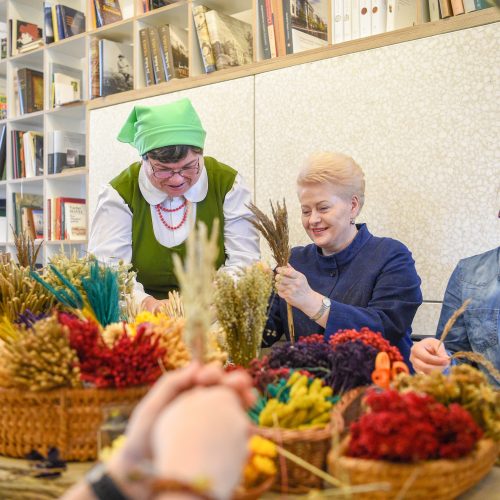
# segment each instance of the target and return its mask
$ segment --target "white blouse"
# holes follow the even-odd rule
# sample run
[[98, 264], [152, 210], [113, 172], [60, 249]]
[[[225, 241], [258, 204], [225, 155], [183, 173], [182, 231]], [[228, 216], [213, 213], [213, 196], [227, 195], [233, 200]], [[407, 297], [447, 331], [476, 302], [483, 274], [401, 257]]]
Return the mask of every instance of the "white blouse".
[[[99, 193], [96, 209], [91, 227], [88, 251], [96, 256], [101, 262], [112, 263], [120, 259], [130, 264], [132, 257], [132, 214], [127, 204], [114, 188], [108, 184]], [[246, 206], [252, 201], [250, 193], [241, 176], [237, 174], [232, 188], [226, 195], [223, 206], [224, 220], [224, 243], [227, 256], [224, 269], [230, 272], [234, 272], [259, 260], [260, 256], [258, 232], [246, 218], [254, 216]], [[189, 205], [186, 223], [174, 230], [169, 229], [162, 222], [154, 206], [158, 204], [168, 209], [179, 207], [184, 201], [182, 197], [171, 197], [151, 184], [143, 168], [139, 171], [139, 187], [143, 196], [150, 205], [154, 234], [158, 242], [169, 249], [185, 241], [196, 220], [196, 205], [206, 197], [208, 190], [208, 175], [200, 158], [201, 174], [198, 181], [183, 195]], [[183, 218], [185, 210], [181, 209], [173, 212], [162, 211], [163, 218], [171, 226], [176, 227]], [[136, 281], [134, 288], [134, 299], [138, 305], [147, 297], [142, 284]]]

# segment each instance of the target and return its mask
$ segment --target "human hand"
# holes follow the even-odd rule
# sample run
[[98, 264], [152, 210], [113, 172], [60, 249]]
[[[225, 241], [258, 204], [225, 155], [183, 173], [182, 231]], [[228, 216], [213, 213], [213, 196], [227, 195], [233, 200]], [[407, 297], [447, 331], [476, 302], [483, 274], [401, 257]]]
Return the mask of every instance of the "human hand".
[[248, 451], [247, 446], [250, 429], [250, 422], [243, 409], [240, 400], [235, 392], [227, 387], [220, 385], [207, 388], [197, 387], [180, 395], [163, 411], [156, 421], [151, 436], [155, 470], [162, 478], [172, 478], [190, 484], [198, 484], [203, 481], [207, 481], [207, 493], [214, 498], [229, 499], [239, 482]]
[[156, 299], [152, 296], [148, 296], [143, 300], [141, 304], [141, 308], [142, 310], [146, 310], [153, 313], [159, 312], [167, 303], [168, 305], [168, 299], [160, 300]]
[[287, 266], [276, 268], [276, 274], [275, 279], [277, 294], [289, 304], [301, 310], [309, 316], [313, 316], [317, 312], [320, 307], [323, 296], [311, 289], [305, 276], [288, 264]]
[[124, 447], [115, 455], [111, 459], [108, 465], [108, 469], [115, 479], [122, 477], [125, 471], [129, 470], [141, 462], [152, 458], [151, 439], [151, 433], [157, 419], [165, 408], [182, 393], [191, 389], [196, 386], [209, 386], [220, 385], [233, 391], [244, 407], [250, 407], [255, 399], [250, 376], [241, 370], [225, 373], [219, 365], [201, 365], [195, 361], [186, 367], [170, 372], [162, 376], [138, 405], [132, 415], [127, 428], [126, 434], [127, 438]]
[[439, 345], [440, 341], [435, 338], [426, 338], [413, 344], [410, 355], [410, 361], [417, 373], [429, 373], [435, 370], [443, 371], [450, 363], [450, 359], [443, 344]]

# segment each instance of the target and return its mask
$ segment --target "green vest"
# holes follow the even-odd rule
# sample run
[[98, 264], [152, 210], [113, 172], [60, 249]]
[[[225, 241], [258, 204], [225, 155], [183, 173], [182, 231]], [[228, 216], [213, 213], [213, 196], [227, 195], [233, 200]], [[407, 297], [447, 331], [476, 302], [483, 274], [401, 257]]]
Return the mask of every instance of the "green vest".
[[[175, 252], [184, 260], [186, 253], [186, 242], [171, 248], [164, 247], [156, 240], [153, 229], [150, 204], [143, 197], [139, 187], [138, 179], [140, 168], [140, 162], [131, 165], [109, 183], [117, 191], [127, 204], [133, 214], [132, 221], [132, 262], [134, 269], [137, 273], [137, 280], [142, 283], [146, 292], [158, 299], [166, 298], [168, 291], [178, 288], [178, 282], [173, 270], [173, 261], [172, 256]], [[221, 267], [226, 259], [224, 248], [223, 207], [225, 197], [232, 187], [237, 173], [234, 169], [209, 157], [205, 157], [204, 162], [208, 177], [208, 193], [204, 200], [197, 203], [196, 216], [196, 222], [203, 221], [207, 227], [210, 235], [214, 219], [221, 221], [218, 239], [219, 253], [216, 263], [217, 268]]]

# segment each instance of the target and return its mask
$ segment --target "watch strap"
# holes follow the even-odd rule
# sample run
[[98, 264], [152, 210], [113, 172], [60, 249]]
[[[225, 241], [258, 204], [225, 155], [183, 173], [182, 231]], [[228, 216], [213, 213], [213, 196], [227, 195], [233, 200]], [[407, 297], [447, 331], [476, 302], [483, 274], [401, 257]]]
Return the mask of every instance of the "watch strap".
[[331, 302], [329, 298], [327, 297], [323, 297], [321, 306], [317, 313], [314, 315], [309, 317], [310, 320], [315, 321], [316, 321], [321, 318], [326, 311], [331, 307]]

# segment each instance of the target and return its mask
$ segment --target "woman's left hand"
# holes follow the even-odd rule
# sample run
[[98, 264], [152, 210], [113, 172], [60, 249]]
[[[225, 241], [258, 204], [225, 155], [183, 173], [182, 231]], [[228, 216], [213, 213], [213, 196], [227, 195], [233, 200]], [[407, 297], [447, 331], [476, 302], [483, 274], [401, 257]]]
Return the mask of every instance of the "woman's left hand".
[[276, 268], [276, 274], [275, 278], [277, 294], [289, 304], [301, 310], [309, 316], [315, 314], [321, 305], [322, 295], [311, 289], [305, 276], [288, 264], [287, 266]]

